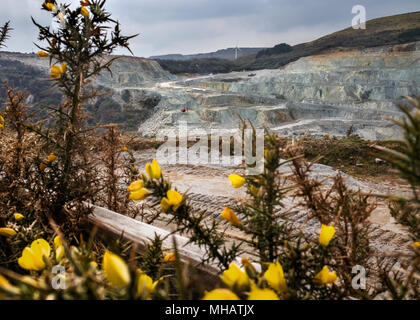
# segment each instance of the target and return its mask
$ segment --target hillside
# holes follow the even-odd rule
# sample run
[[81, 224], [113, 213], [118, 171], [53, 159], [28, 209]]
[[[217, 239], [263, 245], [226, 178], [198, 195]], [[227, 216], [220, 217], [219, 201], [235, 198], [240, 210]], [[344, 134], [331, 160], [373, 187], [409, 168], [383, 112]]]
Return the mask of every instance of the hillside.
[[[153, 87], [157, 82], [174, 80], [176, 77], [163, 70], [156, 61], [142, 58], [123, 56], [116, 60], [111, 67], [112, 74], [105, 72], [94, 80], [93, 85], [102, 95], [87, 105], [87, 109], [91, 116], [89, 123], [120, 123], [124, 129], [135, 130], [144, 120], [148, 118], [154, 107], [159, 101], [159, 96], [147, 93], [147, 88]], [[62, 96], [56, 88], [51, 88], [51, 82], [49, 78], [49, 59], [41, 59], [35, 54], [29, 54], [5, 52], [0, 52], [0, 84], [7, 80], [10, 86], [25, 91], [28, 95], [26, 103], [32, 105], [38, 119], [46, 118], [46, 106], [57, 105], [61, 102]], [[4, 105], [6, 94], [4, 86], [0, 85], [0, 110]]]
[[[151, 59], [160, 60], [167, 60], [182, 61], [200, 59], [222, 59], [234, 61], [236, 57], [236, 48], [226, 48], [228, 49], [223, 49], [208, 53], [192, 54], [187, 55], [177, 54], [173, 54], [154, 56], [150, 57]], [[267, 48], [262, 47], [260, 48], [238, 48], [237, 54], [238, 58], [243, 57], [250, 55], [256, 54], [262, 50]]]
[[302, 57], [309, 56], [331, 51], [341, 51], [351, 49], [360, 49], [413, 42], [420, 40], [420, 12], [409, 13], [374, 19], [367, 22], [367, 28], [364, 30], [356, 30], [351, 27], [331, 34], [310, 42], [296, 45], [292, 47], [292, 51], [277, 55], [263, 56], [257, 58], [257, 54], [242, 57], [235, 61], [213, 61], [213, 67], [209, 66], [209, 61], [206, 59], [195, 59], [194, 62], [181, 64], [177, 61], [164, 60], [159, 62], [164, 69], [174, 73], [198, 73], [203, 74], [220, 72], [221, 69], [226, 72], [248, 70], [275, 69], [297, 60]]

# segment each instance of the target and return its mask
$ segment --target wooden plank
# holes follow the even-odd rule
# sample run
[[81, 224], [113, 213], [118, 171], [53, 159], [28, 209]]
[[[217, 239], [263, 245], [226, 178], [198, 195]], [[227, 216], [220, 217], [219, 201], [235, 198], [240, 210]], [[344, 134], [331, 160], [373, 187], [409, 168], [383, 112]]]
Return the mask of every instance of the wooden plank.
[[217, 276], [220, 271], [215, 264], [201, 264], [202, 259], [205, 255], [204, 249], [190, 243], [188, 243], [189, 239], [185, 237], [171, 234], [169, 231], [142, 222], [98, 206], [93, 206], [94, 210], [88, 220], [101, 229], [110, 233], [118, 237], [122, 235], [125, 240], [131, 241], [137, 245], [140, 251], [144, 251], [148, 242], [149, 244], [153, 238], [157, 235], [163, 239], [163, 245], [165, 249], [173, 250], [173, 240], [175, 239], [182, 262], [187, 262], [195, 266], [201, 271], [213, 276]]

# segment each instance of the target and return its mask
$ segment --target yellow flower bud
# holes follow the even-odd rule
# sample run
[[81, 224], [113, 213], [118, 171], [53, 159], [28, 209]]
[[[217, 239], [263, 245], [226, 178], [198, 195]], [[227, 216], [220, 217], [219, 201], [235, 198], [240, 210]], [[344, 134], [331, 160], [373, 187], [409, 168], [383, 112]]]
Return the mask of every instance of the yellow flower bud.
[[161, 170], [161, 169], [156, 159], [154, 159], [152, 163], [153, 164], [147, 163], [145, 169], [145, 170], [148, 175], [151, 179], [158, 179], [160, 178], [162, 173]]
[[169, 204], [169, 200], [166, 198], [162, 198], [161, 203], [162, 212], [166, 213], [170, 208], [172, 206]]
[[83, 6], [81, 8], [81, 15], [87, 18], [89, 18], [89, 14], [90, 15], [88, 10]]
[[149, 191], [147, 189], [143, 188], [141, 189], [130, 193], [130, 194], [129, 198], [134, 201], [141, 201], [145, 199], [146, 199], [149, 194]]
[[172, 263], [176, 262], [176, 257], [174, 253], [170, 253], [166, 255], [165, 254], [164, 261], [167, 263]]
[[58, 262], [62, 260], [63, 259], [65, 254], [65, 250], [63, 246], [60, 246], [55, 249], [56, 262], [57, 260]]
[[127, 189], [129, 192], [133, 192], [138, 191], [143, 188], [144, 188], [144, 184], [143, 180], [138, 180], [134, 182], [130, 184], [131, 185], [127, 187]]
[[324, 266], [322, 270], [316, 275], [314, 281], [319, 284], [331, 284], [335, 283], [338, 278], [336, 274], [336, 272], [330, 272], [327, 266]]
[[49, 54], [46, 52], [42, 51], [38, 51], [38, 53], [37, 53], [39, 57], [44, 58], [49, 57]]
[[14, 215], [14, 219], [17, 221], [20, 221], [24, 219], [24, 216], [23, 215], [19, 213], [15, 213]]
[[234, 188], [241, 188], [245, 183], [245, 179], [242, 177], [238, 175], [232, 175], [234, 174], [230, 175], [229, 174], [229, 179], [231, 183]]
[[50, 73], [51, 71], [50, 77], [54, 79], [60, 78], [62, 74], [66, 73], [67, 71], [67, 65], [65, 64], [60, 65], [62, 66], [53, 65], [51, 68]]
[[176, 211], [180, 206], [183, 200], [183, 198], [181, 194], [174, 190], [168, 190], [167, 193], [167, 197], [162, 199], [161, 202], [162, 212], [167, 212], [171, 207], [173, 211]]
[[227, 270], [224, 271], [221, 280], [233, 290], [236, 291], [243, 291], [247, 290], [250, 286], [250, 281], [248, 276], [245, 272], [241, 271], [239, 267], [233, 263], [232, 263]]
[[137, 291], [140, 296], [145, 299], [149, 297], [154, 291], [158, 283], [158, 281], [153, 282], [152, 278], [145, 274], [140, 270], [137, 271], [138, 275], [137, 286]]
[[279, 298], [276, 293], [272, 290], [268, 289], [260, 289], [256, 287], [254, 287], [251, 291], [248, 297], [248, 300], [279, 300]]
[[283, 293], [287, 291], [287, 284], [284, 275], [283, 269], [280, 263], [276, 262], [275, 264], [270, 262], [268, 270], [265, 272], [264, 277], [269, 285], [279, 293]]
[[54, 11], [55, 9], [55, 8], [54, 4], [50, 3], [44, 3], [46, 7], [49, 11]]
[[62, 69], [58, 66], [54, 65], [51, 68], [50, 73], [50, 77], [54, 79], [60, 78], [62, 73], [61, 70]]
[[8, 237], [8, 238], [12, 237], [16, 235], [16, 231], [10, 228], [0, 228], [0, 236]]
[[61, 66], [61, 73], [66, 73], [67, 71], [67, 64], [63, 63]]
[[57, 235], [54, 239], [54, 245], [56, 257], [56, 260], [59, 261], [64, 257], [65, 251], [65, 250], [62, 244], [61, 238], [58, 236]]
[[113, 286], [117, 288], [121, 288], [126, 287], [130, 283], [131, 279], [129, 269], [127, 265], [122, 258], [116, 255], [109, 251], [106, 251], [103, 257], [102, 269], [106, 278]]
[[420, 249], [420, 242], [416, 241], [418, 242], [414, 242], [413, 245], [414, 249]]
[[46, 169], [46, 165], [43, 163], [41, 163], [40, 166], [40, 170], [43, 171]]
[[57, 157], [53, 154], [55, 153], [51, 153], [48, 158], [47, 160], [49, 163], [53, 163], [56, 159]]
[[58, 236], [57, 235], [54, 239], [54, 248], [56, 249], [61, 246], [62, 246], [62, 241], [60, 237]]
[[128, 149], [125, 145], [123, 148], [124, 153], [125, 152], [129, 151], [128, 150]]
[[334, 236], [336, 231], [335, 232], [335, 228], [333, 226], [329, 226], [323, 225], [322, 224], [319, 239], [320, 244], [324, 247], [327, 247]]
[[206, 292], [204, 298], [201, 300], [240, 300], [238, 296], [234, 293], [231, 291], [227, 289], [216, 289], [209, 292]]
[[238, 227], [242, 225], [242, 223], [236, 215], [231, 209], [226, 207], [222, 212], [221, 215], [223, 218], [224, 219], [229, 222], [234, 226]]

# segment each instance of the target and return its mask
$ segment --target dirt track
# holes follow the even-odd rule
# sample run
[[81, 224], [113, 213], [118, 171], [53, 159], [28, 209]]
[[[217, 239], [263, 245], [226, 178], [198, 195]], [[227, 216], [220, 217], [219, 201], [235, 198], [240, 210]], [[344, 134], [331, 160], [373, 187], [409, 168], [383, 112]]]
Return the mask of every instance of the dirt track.
[[[243, 189], [233, 189], [228, 179], [228, 174], [244, 172], [239, 168], [229, 167], [212, 167], [181, 165], [162, 165], [163, 172], [180, 192], [188, 192], [188, 198], [196, 212], [204, 212], [207, 219], [221, 219], [220, 214], [224, 207], [233, 207], [247, 197]], [[381, 255], [405, 251], [409, 248], [410, 242], [404, 227], [396, 223], [394, 219], [390, 214], [386, 202], [378, 199], [378, 204], [370, 219], [373, 227], [370, 240], [375, 252]], [[346, 184], [350, 188], [373, 194], [386, 194], [391, 191], [401, 194], [407, 194], [406, 186], [392, 184], [368, 182], [349, 176], [344, 175], [346, 179]], [[290, 217], [298, 229], [302, 228], [303, 232], [314, 235], [318, 234], [320, 226], [317, 221], [307, 220], [307, 212], [301, 208], [297, 208], [297, 212]], [[322, 165], [315, 165], [312, 174], [313, 179], [322, 179], [339, 173], [335, 169]], [[152, 160], [155, 154], [155, 150], [146, 150], [136, 154], [137, 161], [137, 167], [143, 169], [146, 163]], [[169, 219], [167, 215], [161, 214], [153, 224], [171, 231], [175, 230], [175, 226], [168, 223]], [[243, 236], [237, 231], [230, 228], [228, 224], [224, 222], [229, 238], [237, 239]], [[295, 199], [286, 196], [283, 203], [289, 208], [296, 206]], [[291, 173], [289, 168], [280, 170], [285, 174]], [[151, 203], [146, 201], [146, 206]]]

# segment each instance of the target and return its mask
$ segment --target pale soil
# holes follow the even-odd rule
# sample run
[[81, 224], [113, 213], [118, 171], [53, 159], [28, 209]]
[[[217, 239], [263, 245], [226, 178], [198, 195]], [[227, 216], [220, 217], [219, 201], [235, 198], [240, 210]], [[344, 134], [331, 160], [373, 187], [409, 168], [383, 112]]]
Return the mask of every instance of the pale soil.
[[[229, 167], [212, 167], [181, 165], [162, 165], [163, 174], [169, 178], [181, 193], [188, 192], [190, 202], [195, 210], [205, 212], [206, 219], [221, 219], [220, 214], [224, 207], [231, 207], [246, 199], [245, 188], [237, 189], [233, 188], [228, 179], [229, 174], [235, 173], [240, 174], [244, 171], [239, 168]], [[378, 254], [392, 254], [406, 251], [410, 245], [407, 232], [404, 227], [396, 223], [395, 219], [390, 215], [387, 200], [374, 196], [371, 201], [377, 201], [377, 207], [370, 217], [370, 221], [373, 225], [373, 230], [371, 234], [371, 243]], [[392, 194], [405, 195], [409, 194], [409, 188], [404, 182], [394, 176], [389, 181], [380, 176], [372, 178], [371, 177], [362, 179], [345, 175], [348, 188], [376, 195]], [[317, 221], [307, 221], [304, 208], [299, 208], [298, 213], [293, 216], [297, 227], [302, 228], [305, 233], [315, 234], [319, 233], [319, 226]], [[315, 165], [312, 174], [313, 179], [322, 179], [335, 175], [339, 172], [330, 167], [322, 165]], [[143, 169], [146, 162], [151, 162], [155, 155], [155, 150], [145, 150], [135, 154], [138, 160], [137, 167]], [[175, 226], [168, 223], [170, 217], [161, 214], [153, 224], [157, 226], [171, 231], [175, 231]], [[237, 231], [230, 228], [228, 224], [224, 223], [229, 239], [234, 241], [245, 236]], [[287, 197], [283, 200], [287, 207], [296, 207], [296, 200], [291, 197]], [[290, 173], [290, 169], [284, 167], [281, 171], [286, 175]]]

